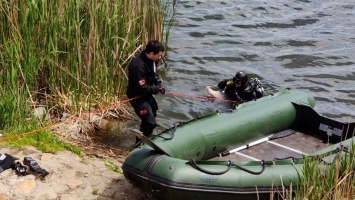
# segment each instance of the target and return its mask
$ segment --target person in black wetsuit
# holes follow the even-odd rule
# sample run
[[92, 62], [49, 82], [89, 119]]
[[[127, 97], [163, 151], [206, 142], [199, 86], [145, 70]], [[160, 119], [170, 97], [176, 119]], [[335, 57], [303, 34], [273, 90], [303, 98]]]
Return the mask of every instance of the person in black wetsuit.
[[[148, 42], [144, 50], [131, 61], [128, 68], [128, 84], [126, 93], [128, 98], [134, 98], [130, 102], [137, 116], [141, 119], [140, 130], [146, 136], [151, 135], [153, 131], [156, 126], [156, 119], [158, 107], [156, 100], [153, 96], [159, 93], [164, 94], [166, 90], [162, 86], [162, 81], [157, 72], [156, 63], [161, 59], [163, 54], [165, 50], [164, 46], [159, 41], [153, 40]], [[140, 138], [136, 138], [135, 147], [139, 146], [141, 142]]]
[[231, 79], [226, 79], [218, 83], [218, 88], [226, 95], [228, 99], [235, 101], [240, 104], [241, 103], [249, 101], [260, 98], [264, 95], [264, 90], [260, 83], [259, 79], [257, 78], [249, 78], [249, 76], [244, 72], [240, 71], [235, 74], [237, 75]]

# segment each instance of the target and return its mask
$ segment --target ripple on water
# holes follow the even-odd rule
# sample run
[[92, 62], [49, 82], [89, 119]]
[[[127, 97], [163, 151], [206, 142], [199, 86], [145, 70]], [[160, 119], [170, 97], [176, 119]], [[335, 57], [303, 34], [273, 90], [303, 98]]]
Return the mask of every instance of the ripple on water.
[[[203, 90], [203, 86], [216, 84], [220, 80], [232, 76], [239, 70], [243, 70], [260, 78], [268, 94], [276, 92], [287, 87], [304, 91], [310, 93], [319, 101], [317, 108], [320, 113], [326, 114], [339, 118], [343, 118], [344, 113], [355, 116], [354, 88], [355, 72], [355, 20], [349, 20], [355, 18], [355, 8], [353, 0], [336, 1], [330, 0], [295, 1], [267, 0], [235, 0], [221, 1], [207, 0], [201, 1], [185, 0], [179, 2], [175, 19], [177, 26], [172, 28], [169, 46], [175, 50], [169, 54], [169, 64], [170, 68], [166, 75], [172, 77], [164, 83], [170, 88], [186, 94], [199, 95], [207, 95]], [[160, 113], [164, 112], [164, 108], [168, 108], [171, 112], [163, 116], [173, 118], [178, 113], [182, 112], [189, 118], [194, 116], [194, 112], [206, 112], [214, 107], [219, 108], [219, 104], [211, 104], [192, 99], [184, 101], [178, 101], [182, 105], [171, 107], [168, 102], [162, 102]]]

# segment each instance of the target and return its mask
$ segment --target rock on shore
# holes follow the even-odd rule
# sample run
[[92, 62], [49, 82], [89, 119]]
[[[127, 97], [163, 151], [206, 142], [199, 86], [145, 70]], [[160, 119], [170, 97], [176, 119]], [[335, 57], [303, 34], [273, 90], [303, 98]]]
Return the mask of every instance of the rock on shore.
[[144, 199], [155, 200], [140, 190], [129, 183], [124, 177], [122, 173], [118, 173], [113, 171], [107, 167], [107, 161], [117, 166], [121, 167], [123, 160], [108, 158], [108, 160], [97, 158], [93, 158], [85, 156], [82, 158], [68, 151], [60, 152], [56, 154], [43, 153], [32, 147], [25, 147], [21, 149], [14, 149], [0, 148], [0, 154], [6, 153], [17, 158], [23, 165], [23, 158], [29, 156], [37, 161], [41, 168], [45, 169], [49, 174], [42, 180], [36, 177], [34, 173], [24, 176], [18, 176], [13, 169], [8, 169], [0, 173], [0, 200], [25, 200], [29, 199], [34, 200], [94, 200], [121, 200], [128, 199], [132, 200], [139, 199]]

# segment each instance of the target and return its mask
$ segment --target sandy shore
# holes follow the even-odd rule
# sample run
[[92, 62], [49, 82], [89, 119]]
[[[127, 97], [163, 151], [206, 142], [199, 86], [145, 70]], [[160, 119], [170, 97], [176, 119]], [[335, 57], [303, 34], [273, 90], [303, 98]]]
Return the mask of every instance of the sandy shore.
[[115, 159], [111, 158], [101, 158], [85, 156], [82, 158], [68, 151], [60, 152], [56, 154], [43, 153], [32, 147], [26, 147], [19, 149], [0, 148], [0, 154], [6, 153], [17, 158], [22, 163], [24, 157], [30, 156], [37, 161], [41, 167], [50, 173], [42, 180], [36, 177], [35, 173], [28, 169], [29, 174], [25, 176], [18, 176], [13, 169], [8, 169], [0, 173], [0, 200], [25, 200], [29, 199], [36, 200], [50, 199], [63, 200], [91, 200], [95, 199], [106, 200], [116, 199], [122, 200], [127, 199], [134, 200], [139, 199], [148, 200], [155, 200], [147, 194], [130, 184], [124, 177], [122, 173], [117, 173], [110, 169], [110, 165], [121, 167], [124, 157], [120, 157]]

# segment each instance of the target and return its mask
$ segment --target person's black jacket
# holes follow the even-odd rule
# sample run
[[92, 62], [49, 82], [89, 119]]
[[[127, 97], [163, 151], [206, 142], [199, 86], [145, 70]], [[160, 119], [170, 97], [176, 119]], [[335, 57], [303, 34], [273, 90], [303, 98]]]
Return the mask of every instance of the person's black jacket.
[[154, 62], [147, 57], [145, 52], [143, 51], [136, 57], [132, 60], [129, 66], [128, 73], [128, 80], [129, 80], [126, 93], [129, 99], [130, 98], [138, 97], [142, 100], [148, 101], [150, 105], [158, 109], [158, 107], [153, 95], [158, 93], [161, 86], [157, 81], [159, 78], [158, 74], [154, 70]]
[[131, 98], [139, 96], [151, 96], [158, 93], [161, 86], [157, 84], [157, 79], [158, 75], [154, 70], [154, 62], [147, 57], [145, 52], [141, 52], [137, 57], [133, 59], [129, 66], [128, 75], [129, 83], [128, 81], [127, 91], [127, 95], [130, 99]]

